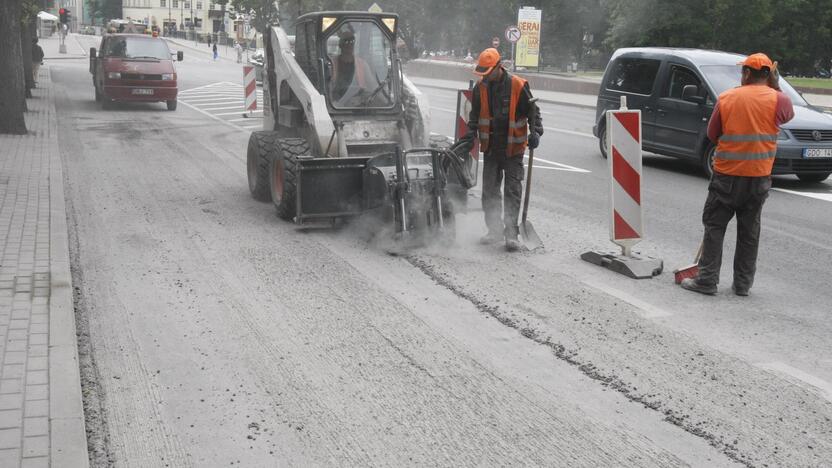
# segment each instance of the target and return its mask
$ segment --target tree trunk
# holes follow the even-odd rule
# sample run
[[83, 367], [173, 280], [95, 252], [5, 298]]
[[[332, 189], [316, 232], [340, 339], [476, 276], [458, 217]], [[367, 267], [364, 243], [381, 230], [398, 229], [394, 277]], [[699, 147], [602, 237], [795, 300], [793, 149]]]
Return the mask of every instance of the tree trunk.
[[21, 5], [19, 0], [0, 0], [0, 45], [0, 75], [0, 101], [0, 134], [23, 134], [27, 133], [24, 117], [25, 105], [25, 84], [23, 78], [23, 64], [20, 40], [20, 13]]
[[32, 97], [31, 89], [35, 87], [32, 66], [32, 37], [37, 37], [33, 34], [35, 26], [34, 26], [33, 22], [27, 22], [22, 24], [20, 37], [21, 45], [21, 52], [24, 71], [25, 95], [27, 98]]

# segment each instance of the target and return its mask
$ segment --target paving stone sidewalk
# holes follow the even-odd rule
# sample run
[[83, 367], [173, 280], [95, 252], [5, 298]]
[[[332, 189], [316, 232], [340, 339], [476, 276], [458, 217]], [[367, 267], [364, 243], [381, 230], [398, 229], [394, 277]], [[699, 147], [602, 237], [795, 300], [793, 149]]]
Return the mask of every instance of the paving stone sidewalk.
[[39, 86], [27, 102], [30, 110], [25, 115], [29, 135], [0, 135], [0, 467], [89, 467], [81, 395], [69, 259], [68, 238], [61, 163], [58, 149], [56, 115], [48, 67], [40, 69]]

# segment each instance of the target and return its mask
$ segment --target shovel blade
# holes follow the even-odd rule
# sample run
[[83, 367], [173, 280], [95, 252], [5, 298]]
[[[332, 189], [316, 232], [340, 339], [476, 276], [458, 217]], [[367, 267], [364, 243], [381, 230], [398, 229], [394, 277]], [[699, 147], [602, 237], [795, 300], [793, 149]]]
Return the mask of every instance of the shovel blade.
[[520, 225], [520, 237], [525, 248], [532, 251], [543, 248], [543, 245], [542, 241], [536, 232], [531, 222], [527, 220]]

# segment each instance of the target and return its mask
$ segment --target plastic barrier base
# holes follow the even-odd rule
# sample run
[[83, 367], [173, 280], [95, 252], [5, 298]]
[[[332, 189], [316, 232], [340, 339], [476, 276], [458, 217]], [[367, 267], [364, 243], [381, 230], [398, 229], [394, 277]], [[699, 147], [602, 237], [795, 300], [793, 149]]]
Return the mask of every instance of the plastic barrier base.
[[635, 255], [629, 257], [614, 253], [589, 251], [582, 254], [581, 259], [635, 279], [645, 279], [654, 277], [662, 273], [663, 269], [663, 260], [646, 257], [643, 258]]

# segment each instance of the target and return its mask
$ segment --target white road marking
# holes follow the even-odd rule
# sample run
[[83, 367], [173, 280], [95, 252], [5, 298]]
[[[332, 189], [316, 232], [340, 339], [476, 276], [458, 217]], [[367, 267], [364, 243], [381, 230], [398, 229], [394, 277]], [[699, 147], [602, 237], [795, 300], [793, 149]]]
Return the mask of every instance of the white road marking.
[[233, 123], [218, 117], [213, 114], [207, 112], [183, 101], [180, 101], [181, 103], [190, 108], [211, 118], [240, 131], [246, 132], [247, 130]]
[[777, 361], [768, 363], [760, 363], [754, 364], [759, 368], [780, 373], [798, 380], [809, 385], [815, 390], [825, 399], [832, 402], [832, 384], [820, 378], [796, 368], [782, 362]]
[[434, 109], [443, 112], [455, 114], [456, 112], [455, 110], [451, 109], [436, 107], [431, 107], [431, 109]]
[[226, 121], [232, 122], [236, 122], [251, 121], [254, 119], [259, 119], [264, 118], [261, 116], [253, 116], [246, 118], [229, 119]]
[[239, 109], [244, 110], [244, 105], [245, 104], [241, 103], [240, 104], [235, 106], [215, 107], [208, 108], [204, 107], [202, 107], [203, 110], [208, 111], [224, 110], [235, 109]]
[[805, 192], [795, 191], [786, 189], [776, 188], [771, 189], [773, 190], [790, 194], [832, 202], [832, 193], [825, 193]]
[[[540, 167], [543, 169], [559, 170], [572, 172], [587, 173], [591, 173], [591, 171], [584, 169], [568, 165], [547, 160], [535, 156], [535, 162], [540, 162], [552, 165], [558, 167], [543, 167], [534, 165], [535, 168]], [[528, 160], [527, 154], [523, 159]]]
[[[222, 113], [210, 114], [213, 115], [217, 116], [234, 115], [238, 115], [243, 113], [243, 112], [242, 108], [239, 112], [230, 112]], [[261, 113], [264, 111], [260, 110], [255, 110], [250, 112], [254, 113]]]
[[551, 127], [544, 127], [544, 130], [568, 134], [587, 138], [598, 139], [593, 134], [589, 133], [580, 132], [572, 130], [563, 129]]
[[671, 313], [646, 302], [628, 293], [609, 286], [593, 278], [583, 277], [578, 280], [591, 287], [599, 290], [630, 304], [636, 308], [636, 313], [641, 317], [650, 319], [654, 318], [667, 317], [672, 315]]

